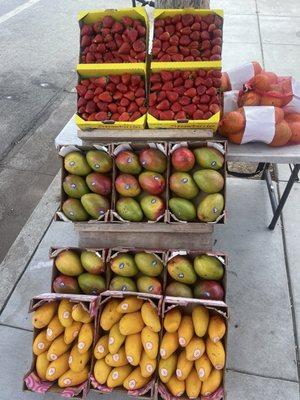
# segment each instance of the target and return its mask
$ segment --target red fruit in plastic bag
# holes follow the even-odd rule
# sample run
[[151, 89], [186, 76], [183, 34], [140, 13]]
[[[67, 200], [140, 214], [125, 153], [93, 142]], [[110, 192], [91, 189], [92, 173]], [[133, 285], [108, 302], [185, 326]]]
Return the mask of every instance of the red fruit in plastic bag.
[[219, 130], [221, 134], [225, 134], [226, 135], [237, 133], [244, 130], [246, 122], [245, 120], [244, 113], [237, 110], [238, 111], [233, 111], [225, 114], [222, 119], [219, 125]]
[[238, 105], [239, 107], [248, 106], [256, 106], [260, 105], [261, 101], [261, 96], [255, 92], [253, 91], [249, 91], [251, 92], [247, 92], [240, 95], [238, 99]]
[[292, 136], [292, 132], [288, 124], [285, 120], [284, 120], [275, 125], [275, 135], [272, 141], [269, 145], [273, 147], [277, 147], [282, 146], [288, 143], [290, 140]]
[[262, 95], [261, 98], [260, 105], [265, 106], [269, 106], [282, 107], [282, 97], [281, 93], [273, 91], [268, 91], [268, 92]]
[[295, 143], [300, 143], [300, 114], [296, 113], [292, 114], [287, 114], [285, 117], [285, 119], [289, 126], [291, 130], [292, 134], [291, 139], [290, 137], [290, 142]]
[[267, 75], [262, 73], [256, 75], [248, 82], [247, 86], [253, 90], [258, 91], [263, 93], [268, 91], [270, 90], [270, 86], [271, 84]]

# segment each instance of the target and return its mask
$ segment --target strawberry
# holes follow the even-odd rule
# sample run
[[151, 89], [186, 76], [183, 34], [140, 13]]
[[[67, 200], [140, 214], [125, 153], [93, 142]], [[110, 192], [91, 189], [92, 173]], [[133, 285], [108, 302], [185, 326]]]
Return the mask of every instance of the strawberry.
[[189, 45], [191, 43], [191, 39], [188, 37], [190, 36], [184, 35], [182, 36], [181, 36], [179, 41], [180, 45], [185, 46]]
[[206, 50], [211, 48], [211, 44], [210, 40], [203, 40], [201, 44], [201, 50]]
[[97, 22], [92, 25], [92, 27], [95, 34], [96, 32], [96, 34], [101, 32], [102, 26], [102, 22], [100, 21]]
[[138, 31], [136, 29], [132, 28], [127, 28], [124, 33], [126, 34], [131, 42], [135, 42], [137, 40], [138, 36]]
[[184, 112], [185, 112], [189, 115], [192, 116], [195, 111], [197, 110], [197, 106], [194, 104], [187, 104], [189, 105], [184, 105], [182, 108]]
[[81, 47], [83, 47], [83, 48], [88, 46], [91, 45], [92, 42], [90, 36], [86, 35], [84, 35], [83, 37], [82, 35], [81, 42]]
[[98, 43], [103, 43], [103, 40], [102, 35], [98, 34], [94, 37], [93, 42], [93, 43], [100, 44]]
[[110, 92], [112, 94], [114, 93], [116, 89], [116, 85], [112, 82], [109, 82], [106, 86], [106, 90]]
[[85, 100], [89, 100], [93, 99], [94, 95], [94, 91], [90, 90], [87, 90], [87, 91], [84, 97]]
[[198, 95], [201, 96], [206, 92], [206, 87], [202, 85], [198, 86], [197, 86], [196, 90]]
[[142, 52], [146, 50], [146, 46], [144, 41], [141, 39], [136, 40], [133, 44], [133, 49], [137, 52]]
[[90, 114], [87, 120], [90, 121], [94, 121], [95, 119], [95, 117], [96, 113], [91, 113], [93, 114]]
[[123, 106], [118, 106], [118, 113], [121, 114], [125, 112], [126, 112], [126, 108]]
[[164, 82], [171, 81], [173, 77], [172, 72], [168, 71], [161, 71], [160, 73], [162, 81]]
[[130, 100], [127, 98], [123, 97], [120, 101], [120, 105], [124, 107], [126, 107], [130, 104]]
[[110, 82], [114, 83], [116, 85], [120, 83], [121, 79], [119, 75], [111, 75], [110, 77], [109, 75]]
[[111, 120], [118, 121], [120, 116], [120, 114], [118, 113], [113, 113], [110, 118]]
[[203, 119], [204, 112], [198, 109], [199, 110], [196, 110], [193, 114], [193, 119], [195, 120], [199, 120]]
[[168, 54], [163, 55], [162, 58], [161, 56], [159, 60], [162, 62], [167, 62], [171, 61], [171, 56]]
[[216, 37], [220, 37], [221, 39], [222, 35], [222, 30], [220, 29], [215, 29], [213, 32], [213, 36]]
[[204, 113], [208, 111], [209, 109], [209, 105], [207, 104], [198, 104], [198, 106], [197, 106], [199, 110], [203, 111]]
[[139, 106], [134, 102], [131, 102], [127, 110], [130, 114], [134, 112], [138, 111]]
[[215, 96], [211, 96], [210, 103], [209, 102], [210, 106], [212, 104], [218, 104], [219, 106], [220, 101], [218, 96], [216, 94]]
[[206, 94], [210, 95], [211, 96], [216, 96], [217, 92], [217, 89], [214, 87], [210, 87], [210, 88], [206, 90]]
[[191, 57], [192, 55], [195, 59], [195, 57], [199, 57], [200, 55], [200, 51], [198, 49], [192, 48], [191, 51]]
[[88, 120], [89, 114], [87, 113], [82, 113], [82, 115], [81, 115], [84, 120]]
[[200, 102], [200, 96], [197, 95], [193, 97], [192, 102], [194, 104], [199, 104]]
[[101, 101], [100, 100], [97, 104], [98, 109], [101, 111], [106, 111], [104, 112], [108, 111], [108, 103], [106, 103]]
[[83, 96], [85, 95], [87, 91], [87, 87], [81, 84], [80, 84], [76, 86], [76, 89], [79, 96]]
[[182, 111], [179, 111], [175, 114], [174, 119], [177, 120], [186, 120], [187, 118], [185, 112], [181, 110]]
[[149, 96], [149, 106], [154, 106], [156, 104], [157, 98], [157, 94], [155, 93], [150, 93]]
[[77, 102], [77, 106], [78, 108], [83, 107], [87, 104], [87, 100], [82, 97], [80, 97]]
[[136, 86], [141, 83], [142, 79], [143, 78], [139, 75], [131, 75], [131, 84], [135, 86], [136, 84]]
[[203, 115], [203, 119], [205, 120], [211, 118], [213, 114], [211, 114], [213, 113], [209, 111], [207, 112]]
[[171, 46], [167, 48], [166, 51], [167, 54], [173, 54], [178, 53], [178, 47], [176, 46]]
[[223, 26], [223, 18], [219, 16], [215, 15], [215, 17], [214, 21], [215, 25], [219, 28]]
[[140, 105], [139, 110], [142, 115], [146, 114], [147, 110], [147, 107], [145, 106], [141, 106]]
[[201, 29], [202, 31], [206, 31], [208, 28], [209, 24], [207, 24], [203, 19], [201, 22]]
[[176, 31], [180, 33], [180, 31], [183, 27], [183, 25], [181, 21], [178, 21], [175, 26]]
[[220, 108], [218, 104], [211, 104], [209, 107], [209, 111], [213, 113], [214, 114], [215, 114], [220, 111]]
[[81, 36], [88, 35], [92, 35], [93, 31], [93, 29], [91, 25], [83, 24], [81, 28]]
[[108, 91], [104, 91], [106, 92], [101, 93], [98, 97], [100, 101], [108, 103], [112, 102], [113, 99], [111, 95]]
[[204, 40], [208, 40], [210, 39], [210, 35], [208, 31], [204, 30], [206, 31], [202, 31], [200, 34], [201, 39]]
[[101, 44], [98, 44], [97, 48], [97, 52], [101, 54], [103, 54], [106, 50], [106, 45], [103, 43], [99, 43]]
[[162, 84], [160, 82], [156, 82], [152, 84], [151, 87], [151, 91], [154, 91], [161, 90]]
[[160, 52], [160, 48], [158, 47], [153, 47], [152, 49], [152, 53], [154, 57], [158, 56], [159, 52]]
[[191, 31], [200, 31], [201, 29], [201, 24], [198, 22], [194, 22], [191, 26]]
[[150, 107], [149, 109], [149, 113], [154, 117], [158, 119], [160, 115], [160, 111], [153, 107]]
[[211, 56], [209, 60], [212, 61], [217, 60], [221, 60], [221, 55], [219, 54], [215, 54]]
[[213, 83], [216, 88], [219, 88], [221, 85], [221, 79], [219, 78], [213, 78]]
[[134, 21], [132, 21], [134, 20], [130, 17], [125, 16], [121, 18], [121, 21], [124, 26], [128, 27], [132, 26]]
[[179, 95], [178, 93], [170, 91], [166, 91], [166, 95], [168, 99], [171, 103], [173, 103], [178, 99]]
[[213, 86], [213, 82], [212, 78], [208, 77], [207, 79], [206, 77], [205, 84], [208, 88]]
[[110, 33], [105, 35], [104, 34], [103, 41], [106, 43], [113, 41], [113, 37]]
[[195, 80], [195, 86], [204, 85], [206, 85], [206, 79], [205, 81], [204, 77], [202, 77], [198, 76]]
[[172, 35], [170, 38], [169, 42], [171, 46], [177, 46], [179, 43], [179, 37], [176, 35]]
[[105, 87], [108, 81], [107, 77], [103, 76], [96, 78], [94, 82], [95, 85], [103, 88]]
[[171, 36], [169, 32], [164, 32], [162, 33], [158, 36], [159, 38], [162, 42], [169, 41], [170, 37]]
[[181, 15], [179, 14], [175, 15], [174, 15], [171, 20], [172, 23], [175, 24], [180, 21], [181, 21]]
[[159, 114], [159, 119], [162, 120], [173, 120], [175, 114], [174, 113], [172, 110], [167, 110], [169, 111], [160, 111]]
[[113, 113], [117, 112], [117, 105], [114, 103], [110, 103], [108, 106], [108, 108], [111, 113]]
[[165, 27], [165, 31], [169, 33], [169, 35], [173, 35], [175, 32], [175, 26], [173, 25], [166, 25]]
[[174, 80], [173, 85], [175, 87], [181, 86], [184, 82], [182, 78], [183, 77], [178, 77], [178, 78]]
[[129, 100], [134, 100], [135, 98], [135, 93], [132, 91], [130, 91], [126, 93], [125, 92], [124, 97], [127, 98]]
[[210, 101], [211, 97], [209, 95], [205, 94], [201, 96], [200, 101], [201, 104], [208, 104]]
[[177, 112], [181, 111], [182, 109], [182, 105], [180, 103], [176, 102], [174, 102], [171, 107], [171, 110], [176, 113]]
[[101, 111], [95, 114], [95, 120], [101, 121], [106, 120], [107, 120], [107, 112]]
[[95, 112], [96, 108], [96, 104], [92, 101], [90, 101], [92, 100], [88, 101], [85, 107], [85, 108], [86, 113], [90, 113], [88, 114]]
[[144, 37], [146, 34], [146, 28], [142, 25], [138, 25], [137, 27], [136, 25], [137, 32], [138, 30], [139, 37]]
[[215, 16], [213, 14], [210, 14], [206, 15], [204, 18], [203, 16], [203, 20], [209, 24], [213, 23], [214, 19]]
[[184, 56], [188, 56], [190, 53], [190, 52], [189, 48], [183, 46], [179, 46], [180, 53]]
[[136, 98], [135, 100], [136, 104], [140, 107], [144, 105], [145, 103], [145, 98], [143, 97], [139, 97], [141, 98]]
[[161, 50], [164, 52], [166, 52], [167, 48], [170, 46], [168, 41], [164, 41], [166, 42], [162, 42], [162, 45]]
[[157, 19], [159, 20], [155, 20], [154, 23], [154, 27], [156, 28], [160, 27], [164, 27], [165, 26], [165, 22], [164, 19]]
[[184, 95], [189, 97], [192, 98], [197, 95], [197, 91], [194, 87], [190, 87], [192, 88], [187, 89], [184, 94]]
[[126, 73], [122, 75], [121, 74], [120, 80], [121, 78], [121, 82], [125, 85], [128, 85], [129, 84], [131, 79], [131, 75], [127, 73]]
[[187, 89], [192, 88], [194, 84], [194, 81], [191, 79], [187, 79], [184, 83], [184, 87]]
[[165, 82], [162, 87], [162, 90], [166, 90], [166, 91], [168, 90], [169, 91], [173, 89], [173, 83], [170, 81], [166, 82]]
[[127, 112], [123, 112], [119, 117], [119, 121], [129, 121], [130, 117], [129, 113]]
[[146, 52], [144, 51], [145, 52], [141, 52], [137, 54], [136, 59], [139, 61], [145, 61], [146, 56]]
[[216, 25], [214, 24], [210, 24], [208, 28], [208, 32], [212, 32], [216, 29]]
[[108, 16], [108, 15], [104, 17], [102, 21], [102, 24], [104, 28], [110, 28], [112, 27], [114, 23], [114, 19], [110, 16]]
[[121, 83], [117, 85], [117, 90], [124, 94], [127, 93], [127, 86], [125, 84]]
[[194, 21], [194, 16], [190, 14], [185, 14], [183, 15], [182, 16], [182, 22], [183, 26], [189, 26], [193, 25]]
[[174, 87], [173, 90], [175, 92], [182, 96], [184, 93], [186, 89], [184, 86], [177, 86], [179, 87]]
[[120, 100], [123, 96], [124, 95], [120, 92], [118, 91], [117, 90], [113, 96], [113, 99], [116, 100]]
[[124, 27], [122, 23], [118, 21], [115, 21], [112, 26], [111, 32], [116, 33], [122, 33], [124, 29]]
[[219, 37], [216, 38], [211, 41], [211, 42], [213, 46], [217, 45], [221, 46], [222, 44], [222, 39]]
[[194, 31], [190, 34], [190, 38], [194, 41], [199, 41], [200, 39], [200, 32], [196, 31]]
[[156, 108], [159, 110], [163, 111], [168, 110], [170, 109], [170, 105], [169, 101], [165, 99], [166, 100], [163, 100], [158, 104]]
[[183, 35], [187, 35], [189, 36], [192, 32], [190, 27], [188, 25], [187, 27], [183, 27], [180, 31], [181, 34]]
[[138, 88], [135, 92], [135, 97], [145, 97], [145, 90], [142, 88]]
[[125, 42], [121, 45], [121, 46], [118, 51], [119, 54], [125, 54], [125, 55], [129, 54], [130, 50], [130, 46], [129, 43]]
[[159, 28], [155, 28], [154, 31], [154, 36], [155, 38], [159, 38], [160, 35], [163, 34], [164, 30], [162, 27], [157, 27]]
[[78, 108], [78, 113], [83, 114], [81, 113], [85, 113], [85, 106], [80, 106], [82, 107]]
[[211, 50], [211, 54], [221, 54], [222, 50], [221, 46], [219, 45], [215, 45]]
[[142, 115], [139, 111], [135, 111], [130, 117], [129, 121], [134, 121], [141, 117]]
[[157, 82], [161, 82], [161, 77], [159, 73], [152, 73], [150, 77], [150, 82], [152, 83]]
[[106, 46], [108, 49], [113, 50], [111, 51], [117, 50], [117, 45], [115, 41], [111, 41], [107, 43]]
[[171, 60], [174, 61], [178, 62], [183, 61], [184, 58], [182, 54], [172, 54], [171, 56]]
[[179, 99], [179, 103], [184, 106], [189, 104], [191, 103], [191, 99], [189, 97], [185, 96], [184, 96]]
[[162, 100], [166, 99], [167, 95], [166, 97], [166, 92], [162, 90], [163, 91], [158, 92], [157, 97], [157, 102], [161, 102]]
[[92, 53], [87, 53], [86, 58], [86, 63], [92, 63], [96, 60], [95, 59]]

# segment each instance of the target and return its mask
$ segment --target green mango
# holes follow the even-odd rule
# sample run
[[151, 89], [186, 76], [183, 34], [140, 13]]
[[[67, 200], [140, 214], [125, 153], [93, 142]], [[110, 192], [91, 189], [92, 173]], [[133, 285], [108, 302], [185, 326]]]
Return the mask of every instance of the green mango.
[[200, 189], [201, 190], [206, 193], [211, 194], [219, 192], [223, 189], [224, 185], [224, 179], [222, 175], [217, 171], [209, 169], [204, 169], [198, 171], [193, 174], [193, 177], [196, 183]]
[[217, 170], [221, 169], [224, 163], [224, 158], [223, 154], [214, 148], [207, 147], [204, 147], [193, 150], [196, 160], [200, 167], [210, 169]]
[[78, 278], [78, 283], [83, 293], [87, 295], [98, 295], [103, 292], [106, 288], [106, 284], [105, 279], [101, 276], [88, 273], [82, 273]]
[[116, 202], [116, 209], [121, 218], [128, 221], [135, 222], [139, 222], [143, 220], [143, 213], [140, 206], [138, 202], [132, 198], [128, 198], [122, 197]]
[[82, 266], [79, 254], [76, 252], [72, 250], [65, 250], [61, 252], [60, 252], [55, 259], [55, 265], [59, 272], [65, 275], [70, 276], [77, 276], [84, 272], [83, 266]]
[[175, 197], [174, 197], [169, 200], [169, 207], [171, 211], [179, 220], [188, 221], [194, 221], [196, 217], [196, 208], [192, 202], [186, 199], [179, 198]]
[[81, 177], [77, 175], [68, 175], [64, 178], [63, 183], [63, 188], [66, 194], [70, 197], [80, 199], [84, 194], [89, 193], [89, 189], [84, 179]]
[[139, 276], [137, 280], [137, 284], [138, 292], [145, 293], [158, 294], [162, 294], [162, 287], [161, 283], [157, 278], [153, 277], [143, 276]]
[[224, 207], [224, 198], [222, 194], [218, 193], [214, 194], [210, 194], [205, 197], [199, 204], [197, 208], [197, 215], [200, 221], [205, 222], [213, 222], [222, 214]]
[[198, 194], [199, 190], [192, 177], [190, 174], [183, 172], [174, 172], [170, 177], [170, 189], [178, 196], [187, 199], [191, 199], [195, 198]]
[[109, 202], [106, 198], [101, 195], [93, 193], [89, 193], [84, 195], [81, 197], [81, 202], [84, 208], [92, 218], [97, 220], [102, 216], [108, 211], [110, 207], [110, 203]]
[[54, 280], [52, 284], [53, 290], [55, 293], [66, 294], [80, 294], [81, 292], [80, 288], [79, 287], [78, 283], [77, 278], [64, 275], [58, 275]]
[[179, 297], [192, 298], [193, 298], [193, 293], [191, 288], [187, 285], [183, 283], [177, 282], [172, 282], [166, 287], [165, 292], [167, 296]]
[[124, 150], [119, 153], [116, 157], [115, 162], [117, 167], [121, 172], [129, 174], [135, 174], [133, 175], [139, 174], [142, 170], [142, 168], [140, 164], [138, 155], [136, 154], [132, 151], [128, 150]]
[[97, 255], [96, 252], [92, 251], [82, 251], [80, 257], [82, 265], [86, 271], [92, 274], [99, 274], [105, 272], [105, 263], [101, 256]]
[[135, 283], [131, 278], [125, 277], [117, 276], [113, 278], [110, 283], [109, 290], [116, 291], [137, 292], [137, 288]]
[[85, 156], [81, 152], [75, 151], [74, 152], [68, 153], [64, 158], [64, 166], [67, 171], [71, 174], [83, 176], [88, 174], [92, 171], [86, 160]]
[[120, 253], [115, 257], [111, 259], [110, 263], [110, 267], [113, 272], [117, 275], [127, 277], [131, 277], [135, 276], [138, 272], [138, 269], [133, 256], [129, 254], [125, 253]]
[[213, 256], [209, 256], [204, 254], [205, 255], [200, 255], [195, 257], [194, 262], [194, 268], [197, 275], [203, 279], [209, 280], [213, 280], [218, 281], [222, 279], [224, 274], [224, 268], [222, 264], [219, 260], [219, 259]]
[[194, 270], [193, 265], [187, 256], [178, 255], [174, 257], [167, 263], [167, 269], [170, 276], [175, 280], [182, 283], [189, 284], [193, 284], [197, 281], [197, 276]]
[[165, 203], [163, 199], [157, 196], [149, 195], [147, 195], [142, 197], [140, 201], [140, 205], [143, 212], [147, 219], [151, 221], [156, 221], [160, 216], [164, 214], [165, 210]]
[[163, 264], [159, 258], [155, 255], [150, 253], [142, 252], [140, 252], [135, 254], [134, 259], [138, 269], [145, 275], [151, 277], [159, 276], [161, 273], [163, 269]]
[[92, 169], [97, 172], [102, 173], [107, 173], [111, 171], [112, 169], [113, 164], [112, 162], [112, 158], [108, 153], [103, 150], [89, 150], [86, 154], [86, 158], [87, 162]]
[[85, 221], [89, 219], [89, 215], [88, 214], [82, 205], [79, 199], [74, 199], [70, 198], [65, 201], [64, 202], [62, 206], [62, 210], [66, 216], [66, 217], [72, 221]]

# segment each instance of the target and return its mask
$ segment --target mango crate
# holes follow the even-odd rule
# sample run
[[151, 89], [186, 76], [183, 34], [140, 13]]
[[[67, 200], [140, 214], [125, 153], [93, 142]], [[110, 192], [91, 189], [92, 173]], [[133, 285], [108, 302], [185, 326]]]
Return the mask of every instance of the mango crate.
[[[218, 112], [208, 119], [206, 120], [194, 120], [190, 119], [178, 120], [160, 120], [151, 115], [148, 110], [147, 117], [147, 126], [151, 129], [169, 129], [167, 128], [176, 129], [182, 129], [186, 128], [191, 129], [209, 129], [216, 133], [220, 119], [220, 112]], [[164, 71], [189, 71], [206, 70], [204, 71], [214, 70], [221, 71], [221, 61], [210, 61], [208, 62], [152, 62], [150, 68], [150, 73], [154, 73]], [[149, 84], [149, 93], [151, 93], [151, 84]], [[221, 98], [219, 102], [221, 105]]]
[[[142, 76], [145, 81], [145, 93], [147, 94], [146, 65], [143, 63], [125, 63], [123, 64], [81, 64], [77, 66], [78, 82], [79, 82], [81, 78], [88, 78], [112, 75], [121, 75], [123, 74], [138, 75]], [[77, 113], [75, 116], [75, 122], [79, 129], [83, 130], [96, 129], [103, 129], [107, 130], [124, 129], [129, 130], [144, 129], [146, 122], [146, 114], [143, 115], [135, 121], [121, 121], [107, 120], [102, 122], [100, 121], [89, 121], [85, 120]]]
[[[36, 363], [38, 356], [33, 353], [32, 356], [32, 363], [30, 369], [25, 375], [23, 381], [23, 391], [29, 391], [39, 393], [47, 393], [45, 392], [55, 393], [63, 397], [85, 398], [89, 390], [89, 380], [75, 386], [61, 387], [58, 386], [58, 380], [52, 381], [48, 381], [40, 378], [36, 370]], [[47, 303], [57, 303], [63, 300], [67, 300], [75, 304], [80, 304], [84, 310], [88, 312], [90, 316], [96, 319], [98, 305], [96, 296], [76, 295], [71, 295], [51, 293], [46, 293], [41, 295], [33, 297], [30, 303], [29, 309], [29, 313], [31, 313]], [[46, 327], [41, 329], [33, 328], [33, 345], [36, 338], [44, 329], [47, 329], [47, 323]], [[37, 348], [42, 351], [44, 345], [42, 341], [36, 344]], [[91, 363], [89, 366], [89, 374], [91, 371]], [[67, 379], [70, 381], [69, 385], [71, 384], [71, 380]]]
[[[102, 20], [106, 16], [112, 16], [115, 20], [120, 21], [122, 17], [129, 16], [133, 19], [143, 21], [145, 25], [146, 29], [146, 57], [144, 63], [146, 64], [148, 60], [149, 34], [149, 22], [148, 15], [144, 7], [132, 7], [134, 8], [117, 9], [95, 10], [83, 10], [79, 12], [77, 17], [79, 24], [81, 30], [82, 25], [86, 24], [90, 25]], [[113, 68], [118, 63], [109, 64], [111, 63], [105, 63], [109, 68]], [[80, 45], [79, 54], [79, 64], [81, 64], [81, 47]]]

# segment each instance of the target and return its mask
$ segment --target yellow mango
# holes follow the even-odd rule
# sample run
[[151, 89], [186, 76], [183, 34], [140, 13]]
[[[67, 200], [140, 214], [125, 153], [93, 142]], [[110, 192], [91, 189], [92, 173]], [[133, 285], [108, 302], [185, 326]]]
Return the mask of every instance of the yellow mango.
[[65, 328], [64, 327], [60, 322], [58, 315], [55, 315], [48, 325], [46, 333], [47, 337], [47, 340], [52, 341], [62, 333], [63, 333]]
[[51, 342], [47, 340], [46, 329], [45, 329], [38, 334], [34, 340], [33, 345], [33, 353], [38, 356], [39, 355], [48, 350], [51, 345]]
[[163, 383], [167, 383], [170, 379], [173, 374], [175, 373], [177, 364], [177, 354], [173, 353], [171, 356], [166, 359], [160, 359], [159, 364], [158, 370], [160, 379]]
[[208, 378], [202, 383], [201, 394], [201, 395], [206, 396], [208, 396], [214, 393], [220, 386], [222, 382], [223, 372], [224, 371], [220, 370], [213, 369]]
[[93, 323], [84, 323], [81, 328], [78, 337], [78, 343], [77, 345], [79, 353], [82, 354], [88, 351], [90, 347], [91, 347], [93, 343], [94, 327]]
[[79, 322], [87, 324], [88, 323], [92, 322], [93, 318], [89, 313], [89, 312], [85, 310], [83, 306], [79, 303], [74, 305], [73, 304], [72, 312], [72, 316], [73, 320]]
[[50, 362], [46, 372], [46, 380], [50, 381], [54, 381], [56, 380], [66, 372], [69, 368], [68, 360], [69, 358], [70, 353], [68, 352], [62, 355], [54, 361]]
[[55, 314], [57, 310], [58, 305], [56, 301], [51, 301], [53, 302], [46, 302], [33, 312], [32, 319], [32, 323], [35, 328], [40, 329], [44, 328], [51, 321]]
[[225, 351], [223, 345], [221, 341], [215, 343], [208, 338], [206, 340], [206, 353], [215, 369], [220, 370], [224, 368], [225, 364]]
[[147, 378], [152, 376], [155, 371], [157, 362], [157, 358], [153, 359], [149, 358], [149, 357], [145, 351], [142, 354], [140, 362], [141, 373], [144, 378]]
[[73, 322], [72, 311], [73, 304], [68, 300], [67, 299], [63, 299], [62, 301], [61, 299], [58, 309], [58, 317], [62, 326], [67, 327], [71, 326]]
[[94, 350], [94, 354], [95, 358], [99, 360], [105, 357], [108, 353], [109, 352], [108, 347], [108, 335], [105, 335], [100, 338], [95, 346]]
[[180, 310], [176, 307], [167, 312], [164, 317], [164, 327], [166, 331], [170, 333], [177, 332], [180, 325], [181, 319], [181, 314]]
[[69, 360], [69, 365], [70, 369], [74, 372], [81, 372], [85, 367], [90, 360], [91, 358], [91, 351], [88, 351], [84, 353], [83, 354], [79, 353], [77, 345], [75, 344], [72, 349], [70, 353]]
[[198, 359], [204, 354], [205, 350], [205, 343], [203, 339], [196, 336], [194, 336], [186, 347], [186, 356], [188, 360], [193, 361], [197, 360]]
[[144, 302], [143, 300], [133, 296], [131, 297], [127, 297], [118, 305], [117, 310], [119, 313], [123, 314], [128, 313], [135, 312], [140, 310]]
[[186, 379], [191, 371], [194, 363], [186, 358], [186, 353], [184, 349], [179, 355], [178, 358], [176, 369], [176, 377], [181, 381]]
[[144, 350], [147, 354], [149, 358], [154, 359], [157, 357], [159, 344], [159, 337], [158, 333], [152, 331], [151, 327], [145, 326], [147, 327], [144, 327], [141, 333], [141, 339]]
[[186, 392], [187, 396], [191, 399], [195, 399], [198, 398], [201, 390], [202, 382], [200, 381], [196, 371], [193, 367], [189, 375], [186, 380]]
[[125, 345], [125, 349], [127, 360], [131, 365], [135, 366], [139, 365], [141, 358], [143, 347], [141, 339], [141, 334], [139, 333], [138, 333], [126, 336]]
[[199, 378], [203, 383], [208, 378], [211, 372], [213, 367], [206, 353], [204, 353], [201, 358], [195, 361], [195, 367]]
[[48, 350], [47, 357], [49, 361], [53, 361], [57, 360], [60, 356], [68, 351], [71, 345], [72, 344], [66, 344], [64, 341], [64, 336], [62, 333], [60, 336], [53, 341], [52, 342]]
[[185, 347], [187, 346], [194, 335], [194, 327], [192, 319], [192, 317], [188, 315], [183, 315], [178, 330], [178, 337], [179, 343], [181, 347]]
[[141, 315], [141, 312], [133, 312], [135, 313], [124, 314], [121, 319], [119, 323], [119, 329], [122, 335], [129, 335], [141, 332], [145, 325]]
[[128, 364], [127, 357], [126, 359], [125, 347], [123, 346], [117, 352], [113, 354], [109, 353], [106, 355], [105, 360], [106, 364], [112, 367], [120, 367]]
[[192, 314], [192, 318], [195, 332], [198, 337], [202, 337], [206, 334], [208, 326], [209, 320], [209, 312], [205, 307], [201, 306], [197, 306], [193, 309]]
[[68, 327], [65, 328], [64, 335], [64, 340], [66, 344], [69, 344], [73, 342], [77, 337], [81, 328], [82, 324], [81, 322], [77, 321], [73, 321], [72, 325]]
[[97, 360], [94, 366], [94, 376], [98, 383], [102, 385], [104, 385], [105, 384], [110, 373], [112, 369], [109, 365], [107, 365], [104, 359], [100, 359], [98, 360]]
[[226, 325], [224, 319], [221, 315], [212, 315], [210, 319], [208, 329], [208, 334], [211, 340], [216, 343], [217, 342], [221, 340], [224, 336], [226, 332]]
[[161, 328], [160, 320], [158, 315], [158, 311], [149, 301], [145, 301], [141, 309], [141, 315], [143, 320], [145, 324], [146, 325], [151, 328], [154, 332], [160, 332]]
[[177, 379], [176, 375], [173, 375], [166, 384], [166, 385], [168, 389], [172, 395], [178, 397], [182, 396], [185, 391], [185, 381], [181, 381]]
[[45, 352], [37, 356], [36, 363], [36, 370], [37, 374], [42, 380], [46, 380], [46, 373], [50, 362], [48, 361], [47, 356], [47, 352]]
[[70, 369], [61, 376], [58, 381], [58, 386], [62, 388], [76, 386], [81, 384], [87, 381], [89, 373], [89, 368], [85, 367], [79, 372], [75, 372]]
[[117, 323], [110, 329], [109, 334], [108, 348], [110, 353], [113, 354], [117, 353], [124, 342], [126, 337], [120, 333], [119, 327], [119, 323]]
[[107, 383], [106, 383], [108, 387], [113, 388], [117, 387], [123, 384], [124, 381], [131, 372], [133, 368], [129, 365], [125, 365], [127, 366], [117, 367], [113, 369], [112, 369], [107, 379]]
[[112, 299], [107, 302], [102, 311], [100, 318], [100, 324], [101, 328], [107, 331], [109, 331], [112, 327], [114, 325], [118, 322], [119, 322], [122, 316], [122, 314], [117, 311], [118, 305], [120, 304], [120, 300], [118, 299]]
[[160, 347], [160, 354], [161, 358], [166, 359], [170, 357], [170, 355], [174, 353], [177, 349], [179, 345], [178, 342], [178, 336], [177, 332], [172, 333], [166, 332], [165, 333], [162, 339]]
[[123, 384], [124, 388], [128, 390], [134, 390], [142, 388], [149, 382], [150, 378], [148, 377], [143, 377], [141, 373], [141, 369], [140, 367], [136, 367], [127, 377], [124, 381]]

